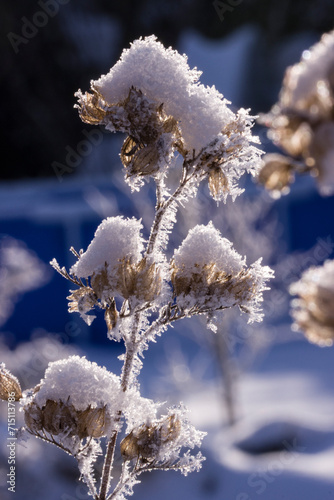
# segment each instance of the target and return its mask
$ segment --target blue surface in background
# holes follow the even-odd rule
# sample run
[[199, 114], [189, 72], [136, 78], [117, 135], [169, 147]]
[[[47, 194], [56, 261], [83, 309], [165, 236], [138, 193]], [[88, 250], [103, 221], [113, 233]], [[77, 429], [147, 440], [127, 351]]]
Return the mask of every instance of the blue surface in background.
[[[0, 191], [0, 236], [8, 235], [24, 242], [43, 262], [48, 263], [52, 258], [56, 258], [60, 265], [68, 268], [75, 262], [75, 258], [67, 249], [72, 245], [78, 250], [82, 248], [86, 249], [101, 221], [101, 217], [88, 206], [85, 197], [87, 182], [72, 181], [62, 184], [39, 181], [35, 183], [3, 185]], [[49, 332], [60, 333], [65, 332], [67, 323], [74, 322], [80, 329], [80, 336], [75, 341], [99, 343], [106, 342], [106, 329], [102, 313], [97, 310], [97, 318], [89, 328], [77, 314], [69, 314], [67, 310], [67, 297], [70, 287], [69, 283], [50, 268], [50, 281], [42, 288], [28, 292], [17, 302], [13, 315], [2, 327], [3, 332], [12, 334], [14, 342], [27, 340], [36, 329], [44, 329]], [[276, 203], [276, 208], [285, 230], [284, 236], [289, 252], [311, 249], [316, 243], [319, 237], [334, 240], [334, 196], [325, 198], [318, 195], [313, 185], [308, 182], [306, 189], [297, 189], [294, 193], [294, 185], [291, 193]], [[110, 183], [104, 182], [95, 185], [104, 195], [114, 200], [114, 212], [107, 215], [139, 216], [129, 198]]]

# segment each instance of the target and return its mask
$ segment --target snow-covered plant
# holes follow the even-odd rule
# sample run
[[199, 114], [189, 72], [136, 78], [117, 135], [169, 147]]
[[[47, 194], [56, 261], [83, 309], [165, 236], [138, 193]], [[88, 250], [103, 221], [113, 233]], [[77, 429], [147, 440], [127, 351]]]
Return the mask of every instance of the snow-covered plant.
[[[200, 468], [203, 460], [201, 453], [191, 454], [191, 449], [200, 445], [205, 433], [196, 430], [187, 419], [186, 410], [181, 403], [161, 414], [161, 405], [141, 396], [138, 378], [143, 362], [143, 354], [150, 344], [175, 321], [197, 315], [206, 317], [210, 328], [215, 329], [220, 311], [237, 307], [248, 316], [249, 322], [262, 320], [261, 307], [266, 283], [274, 275], [268, 267], [263, 267], [260, 260], [249, 266], [212, 224], [195, 226], [172, 255], [167, 254], [167, 246], [176, 218], [177, 207], [196, 194], [200, 181], [207, 180], [212, 197], [218, 202], [231, 195], [233, 199], [242, 192], [236, 183], [243, 173], [250, 172], [254, 175], [258, 172], [260, 151], [252, 144], [259, 142], [251, 133], [252, 120], [247, 111], [232, 112], [223, 96], [214, 88], [208, 88], [199, 83], [200, 72], [189, 68], [186, 57], [166, 48], [152, 36], [134, 42], [107, 75], [91, 83], [91, 93], [77, 92], [80, 116], [86, 123], [103, 125], [112, 132], [119, 131], [127, 134], [120, 156], [125, 169], [126, 180], [134, 190], [139, 190], [145, 180], [153, 179], [156, 187], [155, 216], [147, 239], [141, 221], [134, 218], [110, 217], [102, 221], [86, 251], [71, 249], [77, 260], [68, 272], [53, 259], [52, 266], [73, 285], [69, 297], [69, 312], [77, 312], [89, 326], [94, 319], [93, 310], [103, 309], [109, 339], [124, 342], [123, 366], [120, 376], [77, 356], [50, 363], [40, 384], [23, 394], [21, 402], [28, 432], [67, 451], [78, 460], [81, 476], [95, 500], [123, 499], [131, 494], [141, 472], [155, 470], [179, 470], [185, 475]], [[173, 192], [167, 186], [171, 169], [177, 155], [181, 158], [178, 184]], [[97, 456], [102, 453], [101, 438], [107, 441], [101, 478], [97, 485], [93, 469]], [[111, 485], [114, 457], [118, 450], [123, 462], [118, 483]], [[118, 443], [124, 429], [125, 435]]]
[[293, 328], [304, 333], [308, 340], [321, 346], [329, 346], [333, 344], [334, 338], [334, 313], [333, 309], [334, 299], [334, 260], [328, 260], [321, 266], [313, 266], [303, 273], [300, 280], [292, 284], [290, 288], [290, 293], [298, 297], [292, 300], [292, 316], [294, 320]]
[[334, 194], [334, 40], [334, 31], [323, 35], [320, 41], [308, 50], [304, 51], [300, 62], [287, 69], [285, 75], [278, 102], [273, 107], [270, 113], [261, 117], [261, 122], [270, 128], [268, 135], [288, 156], [274, 153], [264, 156], [262, 168], [257, 180], [262, 184], [276, 197], [289, 192], [289, 186], [294, 180], [295, 174], [310, 173], [317, 178], [319, 191], [322, 196]]

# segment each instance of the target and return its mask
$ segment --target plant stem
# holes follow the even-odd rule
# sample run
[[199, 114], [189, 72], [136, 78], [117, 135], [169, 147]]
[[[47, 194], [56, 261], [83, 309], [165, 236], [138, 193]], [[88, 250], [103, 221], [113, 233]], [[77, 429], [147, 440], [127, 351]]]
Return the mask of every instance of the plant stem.
[[[97, 500], [105, 500], [110, 484], [110, 474], [114, 456], [114, 452], [117, 438], [118, 432], [115, 430], [110, 439], [107, 447], [107, 451], [103, 467], [102, 477], [101, 484], [100, 493]], [[120, 418], [119, 415], [118, 422]]]
[[155, 218], [153, 222], [149, 239], [147, 246], [146, 255], [153, 253], [158, 235], [159, 235], [161, 224], [168, 210], [174, 202], [176, 202], [179, 196], [180, 196], [190, 177], [184, 176], [180, 184], [171, 196], [165, 201], [162, 200], [161, 186], [157, 184], [157, 200], [155, 212]]
[[[135, 341], [140, 320], [141, 312], [136, 312], [134, 316], [133, 327], [131, 333], [130, 342], [126, 343], [126, 352], [121, 381], [121, 385], [123, 392], [126, 392], [130, 383], [134, 359], [137, 351], [135, 345], [136, 345]], [[112, 435], [108, 443], [103, 467], [100, 492], [97, 500], [105, 500], [110, 486], [111, 473], [118, 432], [116, 429]], [[115, 419], [116, 426], [120, 421], [121, 417], [121, 413], [120, 411]]]

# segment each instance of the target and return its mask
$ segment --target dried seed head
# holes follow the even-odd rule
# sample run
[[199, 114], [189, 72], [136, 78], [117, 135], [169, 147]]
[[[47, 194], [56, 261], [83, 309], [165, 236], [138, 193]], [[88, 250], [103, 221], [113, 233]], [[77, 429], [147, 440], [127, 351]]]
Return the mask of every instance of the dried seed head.
[[108, 113], [106, 109], [106, 104], [101, 95], [98, 91], [93, 89], [91, 93], [87, 92], [83, 95], [80, 91], [76, 94], [78, 97], [79, 105], [75, 106], [79, 109], [79, 114], [82, 121], [92, 125], [96, 125], [102, 123], [106, 117]]
[[51, 400], [47, 400], [45, 405], [42, 409], [42, 415], [43, 429], [47, 432], [53, 435], [57, 435], [66, 433], [67, 434], [76, 435], [76, 421], [75, 408], [71, 405], [65, 403], [61, 401], [56, 402]]
[[157, 143], [155, 143], [144, 146], [139, 144], [131, 137], [127, 137], [121, 149], [121, 160], [124, 166], [126, 167], [128, 176], [138, 175], [141, 176], [155, 174], [159, 169], [159, 164], [160, 156]]
[[128, 461], [140, 456], [140, 453], [137, 439], [134, 435], [134, 434], [133, 430], [121, 441], [120, 446], [120, 450], [124, 461]]
[[114, 300], [112, 300], [111, 304], [107, 306], [106, 310], [105, 311], [105, 319], [109, 333], [114, 329], [117, 323], [118, 317], [118, 312], [116, 308], [116, 304]]
[[256, 292], [255, 281], [250, 270], [243, 269], [234, 275], [220, 270], [214, 262], [201, 266], [194, 264], [196, 270], [190, 274], [183, 268], [179, 269], [175, 266], [175, 262], [172, 262], [172, 266], [171, 279], [173, 286], [175, 296], [190, 296], [197, 300], [197, 307], [203, 305], [208, 306], [210, 303], [210, 299], [214, 299], [220, 305], [220, 299], [228, 296], [233, 298], [233, 303], [240, 305], [244, 302], [250, 300]]
[[108, 414], [106, 410], [106, 406], [100, 408], [93, 408], [89, 407], [83, 411], [77, 411], [77, 433], [80, 439], [88, 437], [92, 437], [97, 438], [104, 436], [106, 434], [107, 426], [109, 422]]
[[108, 266], [106, 262], [104, 266], [104, 267], [101, 271], [93, 273], [93, 274], [90, 281], [91, 286], [96, 295], [98, 299], [103, 299], [105, 295], [110, 289], [110, 282], [108, 274]]
[[155, 263], [149, 264], [144, 257], [139, 263], [133, 264], [130, 259], [124, 259], [122, 260], [118, 269], [118, 288], [122, 296], [126, 299], [131, 297], [135, 297], [139, 300], [143, 300], [150, 302], [156, 298], [159, 294], [161, 289], [161, 278], [159, 270]]
[[226, 194], [229, 190], [229, 186], [228, 181], [221, 168], [217, 167], [209, 170], [209, 188], [211, 196], [215, 199], [219, 199]]
[[145, 460], [150, 460], [158, 458], [160, 450], [166, 444], [176, 441], [181, 431], [181, 422], [177, 415], [172, 414], [153, 424], [149, 425], [144, 424], [136, 429], [132, 430], [121, 442], [121, 453], [124, 461], [131, 460], [135, 458], [141, 458]]
[[279, 115], [272, 120], [271, 125], [271, 135], [275, 143], [279, 145], [290, 155], [294, 157], [303, 156], [308, 150], [312, 137], [312, 130], [309, 124], [303, 120], [303, 118], [297, 115]]
[[71, 295], [66, 298], [69, 300], [69, 311], [74, 312], [85, 313], [91, 310], [97, 303], [96, 296], [93, 290], [89, 287], [81, 287], [75, 291], [71, 290]]
[[74, 406], [68, 402], [48, 400], [41, 408], [33, 401], [24, 407], [24, 413], [25, 423], [29, 431], [36, 436], [40, 436], [40, 433], [47, 433], [54, 437], [57, 436], [77, 436], [80, 440], [89, 437], [100, 437], [106, 434], [107, 427], [109, 420], [105, 407], [99, 408], [91, 408], [90, 406], [85, 410], [76, 410]]
[[292, 285], [290, 289], [291, 293], [298, 296], [292, 302], [293, 308], [291, 312], [294, 322], [294, 328], [303, 332], [309, 340], [322, 346], [332, 345], [334, 341], [334, 313], [333, 309], [334, 297], [334, 290], [333, 286], [334, 280], [334, 261], [329, 260], [322, 266], [313, 267], [304, 272], [300, 280]]
[[15, 398], [15, 401], [19, 401], [22, 396], [21, 386], [17, 378], [13, 375], [5, 368], [5, 364], [1, 362], [0, 367], [0, 399], [8, 401], [8, 398]]
[[284, 193], [288, 192], [290, 184], [294, 181], [294, 168], [290, 159], [280, 154], [272, 153], [274, 154], [268, 154], [263, 157], [263, 166], [259, 173], [257, 180], [261, 184], [268, 190], [278, 193]]

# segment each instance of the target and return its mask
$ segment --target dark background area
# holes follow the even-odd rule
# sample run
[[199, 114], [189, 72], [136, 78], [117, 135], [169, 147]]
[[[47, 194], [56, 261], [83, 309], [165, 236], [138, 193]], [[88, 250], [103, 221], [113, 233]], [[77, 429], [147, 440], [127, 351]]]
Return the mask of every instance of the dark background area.
[[220, 39], [246, 23], [259, 26], [263, 35], [261, 44], [250, 63], [254, 70], [250, 82], [246, 104], [256, 112], [268, 110], [277, 96], [281, 75], [273, 74], [272, 54], [276, 45], [292, 34], [306, 31], [313, 32], [317, 40], [320, 34], [333, 28], [334, 22], [334, 2], [330, 0], [232, 0], [228, 1], [180, 0], [157, 1], [153, 0], [125, 0], [118, 2], [107, 0], [26, 0], [22, 1], [2, 0], [0, 8], [1, 30], [0, 46], [1, 58], [1, 146], [2, 156], [1, 179], [16, 179], [24, 177], [44, 177], [55, 176], [51, 164], [54, 159], [64, 160], [66, 144], [77, 144], [82, 137], [83, 126], [73, 106], [75, 102], [74, 93], [78, 88], [89, 89], [89, 81], [108, 71], [118, 58], [123, 48], [136, 38], [154, 33], [166, 45], [171, 45], [176, 48], [181, 31], [190, 28], [210, 39]]

